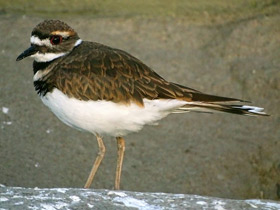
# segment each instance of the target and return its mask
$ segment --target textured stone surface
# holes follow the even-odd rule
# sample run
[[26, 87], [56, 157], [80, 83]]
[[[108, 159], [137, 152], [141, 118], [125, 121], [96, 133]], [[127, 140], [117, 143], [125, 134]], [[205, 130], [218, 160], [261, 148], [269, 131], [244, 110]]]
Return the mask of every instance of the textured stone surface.
[[[274, 0], [264, 0], [252, 5], [253, 13], [245, 12], [246, 16], [238, 15], [242, 4], [232, 11], [227, 2], [238, 2], [220, 0], [231, 12], [231, 21], [222, 21], [217, 24], [208, 17], [208, 7], [219, 10], [220, 6], [213, 3], [201, 7], [196, 17], [200, 17], [201, 21], [196, 22], [183, 15], [177, 16], [168, 15], [158, 16], [155, 10], [154, 16], [137, 15], [127, 16], [118, 15], [104, 16], [101, 9], [98, 18], [85, 16], [82, 9], [80, 15], [72, 16], [71, 12], [61, 7], [59, 11], [65, 11], [64, 15], [49, 11], [48, 17], [61, 19], [71, 25], [77, 31], [83, 40], [97, 41], [129, 52], [140, 59], [168, 80], [212, 94], [241, 98], [250, 101], [255, 105], [263, 107], [272, 116], [255, 118], [223, 114], [202, 114], [192, 113], [181, 115], [171, 115], [159, 122], [159, 126], [147, 126], [140, 132], [126, 136], [126, 152], [124, 160], [121, 189], [131, 191], [160, 192], [194, 194], [237, 199], [259, 198], [272, 199], [280, 199], [280, 111], [279, 107], [280, 89], [280, 13], [268, 13], [270, 7], [279, 6]], [[36, 14], [0, 12], [0, 179], [0, 183], [11, 186], [50, 188], [57, 187], [83, 187], [97, 152], [97, 142], [93, 135], [77, 131], [63, 124], [42, 104], [33, 87], [32, 58], [16, 63], [15, 58], [29, 46], [30, 33], [34, 26], [45, 18], [41, 16], [42, 7], [31, 1], [26, 1], [25, 6], [19, 3], [15, 6], [28, 9], [40, 8]], [[113, 187], [117, 153], [115, 139], [106, 137], [104, 141], [107, 151], [92, 186], [94, 188], [109, 189]], [[39, 1], [45, 4], [60, 5], [55, 1]], [[262, 15], [260, 4], [264, 4], [266, 15]], [[4, 1], [10, 5], [20, 1]], [[107, 5], [107, 9], [112, 12], [111, 7]], [[177, 7], [184, 11], [186, 7]], [[74, 7], [80, 1], [75, 1]]]
[[134, 192], [124, 191], [94, 190], [59, 188], [49, 189], [9, 187], [0, 187], [0, 210], [17, 209], [49, 210], [62, 209], [111, 209], [141, 209], [145, 210], [182, 209], [211, 209], [216, 210], [239, 209], [244, 209], [248, 210], [253, 209], [280, 210], [280, 202], [264, 200], [234, 200], [183, 194], [151, 193]]

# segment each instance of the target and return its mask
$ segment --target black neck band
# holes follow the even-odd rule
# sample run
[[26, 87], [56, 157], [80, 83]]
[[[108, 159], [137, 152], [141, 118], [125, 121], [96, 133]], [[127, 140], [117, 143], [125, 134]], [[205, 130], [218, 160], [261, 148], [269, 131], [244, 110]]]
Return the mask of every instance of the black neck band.
[[38, 62], [34, 61], [33, 64], [33, 71], [34, 75], [35, 75], [37, 71], [45, 69], [50, 65], [52, 61], [46, 62]]

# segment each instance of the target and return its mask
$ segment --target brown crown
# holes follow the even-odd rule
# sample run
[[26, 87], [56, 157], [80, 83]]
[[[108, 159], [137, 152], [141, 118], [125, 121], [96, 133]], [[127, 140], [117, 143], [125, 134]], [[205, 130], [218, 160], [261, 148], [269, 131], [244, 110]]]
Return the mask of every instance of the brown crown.
[[33, 29], [32, 34], [32, 35], [36, 35], [41, 38], [44, 38], [51, 34], [52, 32], [57, 31], [63, 32], [67, 32], [71, 35], [77, 35], [77, 34], [74, 30], [74, 29], [70, 27], [70, 26], [63, 22], [59, 20], [46, 20], [40, 23]]

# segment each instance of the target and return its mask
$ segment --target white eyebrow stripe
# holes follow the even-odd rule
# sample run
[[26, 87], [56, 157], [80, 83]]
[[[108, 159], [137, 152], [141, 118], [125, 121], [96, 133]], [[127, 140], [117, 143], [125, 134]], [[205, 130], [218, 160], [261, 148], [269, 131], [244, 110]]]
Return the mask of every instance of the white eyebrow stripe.
[[31, 44], [33, 44], [41, 46], [47, 46], [52, 48], [53, 47], [48, 38], [42, 40], [38, 38], [39, 37], [32, 35], [34, 36], [31, 36], [30, 40]]

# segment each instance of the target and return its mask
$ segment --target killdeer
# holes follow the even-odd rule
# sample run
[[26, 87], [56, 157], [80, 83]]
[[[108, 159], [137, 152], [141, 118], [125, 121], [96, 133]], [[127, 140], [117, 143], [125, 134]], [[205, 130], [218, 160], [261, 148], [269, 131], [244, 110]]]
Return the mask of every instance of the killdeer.
[[33, 68], [34, 74], [34, 86], [43, 103], [63, 122], [71, 127], [94, 134], [97, 139], [99, 151], [84, 187], [89, 188], [91, 184], [105, 153], [105, 147], [101, 138], [105, 135], [116, 137], [118, 152], [117, 166], [114, 186], [116, 190], [120, 189], [120, 179], [125, 147], [124, 135], [141, 130], [144, 125], [154, 123], [172, 113], [184, 113], [192, 111], [199, 112], [224, 112], [242, 115], [261, 116], [267, 115], [262, 108], [253, 106], [243, 105], [246, 101], [234, 98], [230, 98], [211, 95], [171, 82], [167, 81], [138, 59], [124, 51], [93, 42], [82, 41], [74, 30], [64, 22], [57, 20], [46, 20], [36, 25], [31, 34], [31, 46], [17, 57], [17, 61], [29, 56], [34, 58]]

